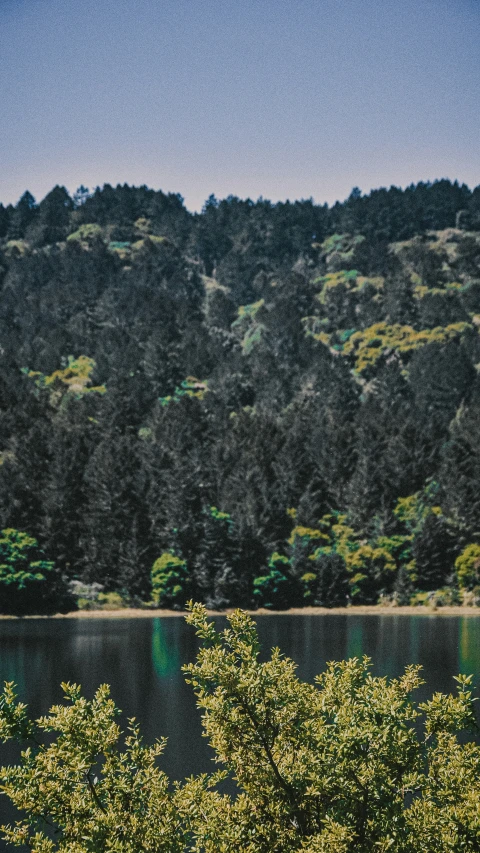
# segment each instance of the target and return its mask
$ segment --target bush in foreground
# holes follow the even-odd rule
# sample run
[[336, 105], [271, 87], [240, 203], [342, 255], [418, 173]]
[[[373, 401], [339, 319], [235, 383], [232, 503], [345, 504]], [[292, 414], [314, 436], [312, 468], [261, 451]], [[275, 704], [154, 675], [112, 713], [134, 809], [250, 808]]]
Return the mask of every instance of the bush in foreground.
[[[28, 744], [18, 765], [1, 769], [2, 789], [27, 816], [13, 828], [3, 829], [6, 839], [40, 853], [117, 851], [123, 853], [150, 851], [225, 853], [235, 850], [244, 853], [360, 853], [377, 851], [455, 853], [480, 850], [480, 747], [457, 733], [476, 728], [469, 677], [459, 676], [456, 696], [436, 695], [425, 704], [415, 705], [410, 695], [421, 683], [417, 667], [408, 667], [401, 679], [372, 678], [368, 659], [331, 663], [313, 685], [298, 681], [294, 664], [274, 649], [268, 662], [259, 662], [259, 645], [254, 622], [240, 610], [229, 616], [229, 627], [219, 634], [201, 606], [195, 604], [187, 618], [203, 641], [196, 662], [184, 668], [203, 712], [204, 728], [223, 770], [172, 785], [156, 763], [164, 745], [144, 746], [133, 720], [125, 741], [116, 722], [118, 713], [104, 685], [89, 702], [76, 686], [64, 685], [66, 704], [53, 707], [48, 716], [30, 722], [24, 705], [17, 702], [12, 685], [7, 685], [0, 702], [0, 737], [4, 741], [14, 738]], [[218, 782], [227, 776], [235, 779], [240, 793], [236, 798], [218, 792]]]

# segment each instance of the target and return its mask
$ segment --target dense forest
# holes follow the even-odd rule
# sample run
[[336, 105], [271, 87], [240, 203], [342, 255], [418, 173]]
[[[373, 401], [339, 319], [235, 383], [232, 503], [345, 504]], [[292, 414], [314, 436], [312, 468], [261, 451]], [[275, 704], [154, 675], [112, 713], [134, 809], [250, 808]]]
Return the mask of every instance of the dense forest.
[[378, 602], [480, 603], [480, 190], [443, 180], [363, 194], [355, 188], [346, 202], [320, 206], [309, 200], [281, 203], [210, 197], [199, 215], [188, 212], [180, 196], [126, 185], [68, 192], [58, 185], [38, 204], [27, 191], [16, 206], [0, 206], [0, 611], [24, 612], [100, 604], [152, 602], [179, 608], [191, 597], [217, 609], [232, 605], [278, 607]]

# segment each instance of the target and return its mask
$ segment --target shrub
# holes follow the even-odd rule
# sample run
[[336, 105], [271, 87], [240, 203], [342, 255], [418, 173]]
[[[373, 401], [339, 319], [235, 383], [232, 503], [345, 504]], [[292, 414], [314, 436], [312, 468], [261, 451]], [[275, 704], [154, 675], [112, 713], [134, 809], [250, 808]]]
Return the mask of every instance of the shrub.
[[480, 545], [476, 544], [469, 544], [462, 552], [455, 561], [455, 566], [459, 587], [462, 589], [471, 590], [480, 584]]
[[[88, 853], [154, 851], [158, 853], [296, 853], [475, 853], [480, 845], [480, 746], [457, 733], [476, 728], [469, 677], [458, 676], [456, 696], [437, 695], [418, 706], [410, 695], [422, 683], [418, 667], [408, 667], [399, 679], [372, 677], [368, 659], [330, 663], [313, 685], [298, 681], [294, 664], [274, 648], [268, 661], [260, 662], [258, 638], [253, 621], [241, 610], [231, 614], [227, 628], [219, 634], [201, 606], [195, 605], [188, 618], [203, 643], [196, 662], [184, 667], [203, 713], [203, 728], [224, 770], [211, 777], [203, 776], [172, 785], [156, 763], [165, 742], [145, 747], [133, 720], [123, 745], [114, 704], [105, 685], [88, 701], [76, 685], [64, 685], [66, 704], [53, 707], [48, 715], [32, 723], [9, 683], [0, 699], [0, 739], [28, 742], [19, 764], [0, 770], [2, 789], [26, 815], [14, 828], [4, 828], [4, 838], [40, 853]], [[219, 792], [216, 785], [228, 776], [235, 778], [240, 793], [236, 798]]]
[[155, 562], [151, 571], [152, 593], [152, 599], [156, 606], [173, 607], [182, 607], [185, 603], [187, 596], [188, 574], [186, 562], [170, 552], [164, 552]]
[[62, 580], [56, 570], [54, 563], [45, 559], [36, 539], [24, 532], [11, 528], [0, 531], [0, 611], [5, 614], [20, 614], [45, 613], [68, 609], [73, 603]]
[[119, 592], [110, 591], [106, 593], [100, 592], [97, 599], [100, 610], [113, 610], [122, 609], [128, 606], [125, 600]]
[[254, 600], [257, 606], [267, 608], [285, 609], [291, 606], [293, 579], [288, 575], [289, 559], [275, 551], [270, 558], [268, 565], [269, 570], [266, 574], [256, 577], [253, 582], [253, 592]]

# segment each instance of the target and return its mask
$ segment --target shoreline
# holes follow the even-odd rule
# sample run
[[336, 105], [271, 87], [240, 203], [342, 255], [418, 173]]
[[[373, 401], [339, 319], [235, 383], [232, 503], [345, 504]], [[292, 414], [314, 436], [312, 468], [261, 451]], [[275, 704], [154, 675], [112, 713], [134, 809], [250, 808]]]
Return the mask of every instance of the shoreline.
[[[287, 610], [273, 610], [261, 608], [257, 610], [246, 610], [248, 614], [254, 616], [295, 616], [299, 615], [310, 616], [346, 615], [351, 616], [359, 615], [386, 616], [459, 616], [480, 617], [480, 607], [468, 606], [445, 606], [436, 608], [422, 605], [418, 606], [353, 605], [349, 607], [326, 608], [316, 607], [291, 608]], [[123, 608], [112, 610], [83, 610], [73, 611], [63, 614], [18, 616], [14, 615], [0, 615], [0, 620], [63, 619], [114, 619], [137, 618], [159, 618], [184, 617], [187, 611], [180, 611], [164, 609]], [[221, 611], [213, 610], [207, 610], [208, 616], [227, 616], [237, 608], [229, 608]]]

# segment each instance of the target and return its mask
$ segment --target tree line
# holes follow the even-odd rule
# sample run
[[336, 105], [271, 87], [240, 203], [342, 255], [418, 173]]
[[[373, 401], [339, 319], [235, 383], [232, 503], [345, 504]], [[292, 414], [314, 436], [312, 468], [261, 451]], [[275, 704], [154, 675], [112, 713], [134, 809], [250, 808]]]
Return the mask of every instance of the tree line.
[[343, 204], [315, 205], [312, 200], [281, 203], [210, 197], [199, 215], [188, 213], [180, 196], [124, 185], [74, 193], [56, 186], [39, 204], [26, 192], [16, 206], [0, 206], [0, 610], [18, 612], [72, 606], [72, 596], [88, 607], [103, 600], [182, 607], [190, 596], [212, 607], [318, 605], [436, 600], [439, 604], [480, 599], [480, 337], [480, 190], [445, 181], [352, 194]]

